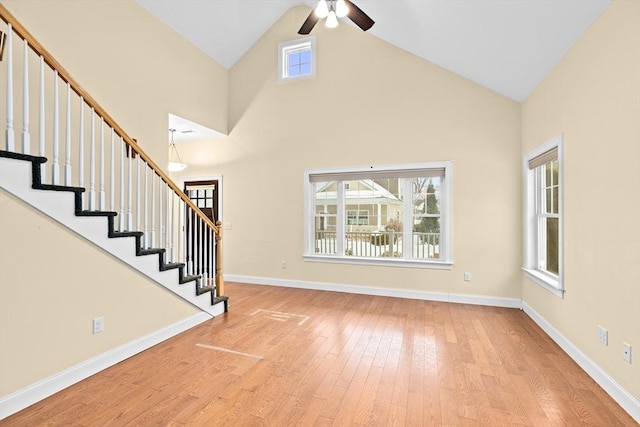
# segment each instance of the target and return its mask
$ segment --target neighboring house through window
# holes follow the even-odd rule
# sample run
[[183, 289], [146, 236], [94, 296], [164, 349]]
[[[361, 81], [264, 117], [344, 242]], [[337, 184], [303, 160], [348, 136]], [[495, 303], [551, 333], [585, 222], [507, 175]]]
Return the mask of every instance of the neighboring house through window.
[[524, 215], [524, 270], [527, 277], [556, 295], [562, 297], [564, 292], [562, 279], [563, 265], [563, 244], [562, 240], [563, 232], [563, 177], [562, 154], [562, 136], [558, 136], [550, 141], [527, 154], [524, 158], [524, 190], [525, 198]]
[[307, 37], [309, 38], [280, 43], [278, 49], [278, 81], [285, 81], [311, 77], [315, 76], [315, 71], [316, 67], [315, 60], [315, 37]]
[[305, 170], [305, 260], [317, 261], [447, 268], [451, 268], [451, 188], [452, 162], [375, 166], [359, 168]]

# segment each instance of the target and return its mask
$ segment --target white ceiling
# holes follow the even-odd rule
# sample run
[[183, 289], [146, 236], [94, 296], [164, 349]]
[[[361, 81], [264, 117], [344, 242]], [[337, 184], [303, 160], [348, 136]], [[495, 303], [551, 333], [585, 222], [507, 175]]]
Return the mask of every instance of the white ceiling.
[[[523, 101], [609, 4], [611, 0], [353, 0], [356, 4], [376, 22], [368, 33], [519, 102]], [[312, 7], [317, 3], [312, 0], [136, 0], [145, 8], [227, 68], [232, 67], [269, 28], [291, 7], [302, 4]]]

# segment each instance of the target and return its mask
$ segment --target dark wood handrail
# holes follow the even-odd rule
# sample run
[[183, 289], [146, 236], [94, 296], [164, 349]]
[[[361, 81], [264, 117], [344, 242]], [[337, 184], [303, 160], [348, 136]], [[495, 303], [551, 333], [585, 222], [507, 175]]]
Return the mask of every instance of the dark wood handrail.
[[122, 137], [126, 144], [146, 162], [155, 172], [190, 208], [194, 210], [197, 214], [216, 234], [220, 234], [220, 228], [210, 220], [164, 172], [137, 144], [98, 103], [87, 91], [83, 89], [64, 67], [38, 42], [25, 27], [21, 25], [13, 15], [8, 11], [4, 5], [0, 4], [0, 18], [6, 23], [11, 25], [15, 33], [24, 40], [27, 40], [29, 47], [37, 54], [53, 69], [58, 71], [58, 76], [64, 81], [69, 84], [71, 89], [77, 94], [84, 99], [84, 102], [89, 106], [115, 131], [118, 136]]

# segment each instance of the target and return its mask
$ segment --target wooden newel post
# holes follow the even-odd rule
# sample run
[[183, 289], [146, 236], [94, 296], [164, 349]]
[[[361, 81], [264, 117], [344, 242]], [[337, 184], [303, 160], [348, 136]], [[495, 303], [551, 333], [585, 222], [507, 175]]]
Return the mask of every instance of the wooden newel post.
[[225, 294], [224, 289], [224, 282], [222, 264], [222, 248], [221, 244], [222, 238], [222, 222], [219, 220], [215, 223], [218, 228], [218, 232], [216, 234], [216, 281], [217, 295], [222, 296]]

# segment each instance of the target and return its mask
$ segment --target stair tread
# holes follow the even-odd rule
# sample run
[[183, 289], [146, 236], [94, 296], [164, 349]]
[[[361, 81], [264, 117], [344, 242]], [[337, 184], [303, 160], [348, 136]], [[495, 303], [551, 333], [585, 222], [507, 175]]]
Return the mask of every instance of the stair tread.
[[125, 237], [139, 237], [144, 235], [144, 233], [143, 232], [133, 231], [114, 231], [110, 237], [116, 238]]
[[117, 216], [117, 212], [107, 211], [95, 211], [83, 210], [76, 213], [77, 216], [103, 216], [101, 217]]
[[161, 271], [165, 271], [178, 268], [182, 268], [186, 265], [183, 263], [165, 263], [160, 266]]
[[39, 163], [43, 163], [47, 162], [47, 158], [38, 156], [34, 156], [30, 155], [0, 150], [0, 157], [29, 161]]
[[48, 184], [35, 184], [34, 183], [33, 188], [41, 190], [54, 191], [60, 191], [81, 192], [85, 192], [85, 189], [81, 187], [68, 186]]
[[148, 249], [140, 249], [139, 251], [139, 255], [146, 255], [161, 254], [165, 252], [166, 250], [163, 248], [150, 248]]
[[198, 279], [202, 276], [199, 275], [193, 275], [189, 276], [185, 276], [180, 280], [180, 284], [184, 284]]
[[210, 292], [216, 288], [213, 286], [207, 286], [205, 287], [197, 287], [196, 290], [196, 295], [202, 295], [206, 293]]

